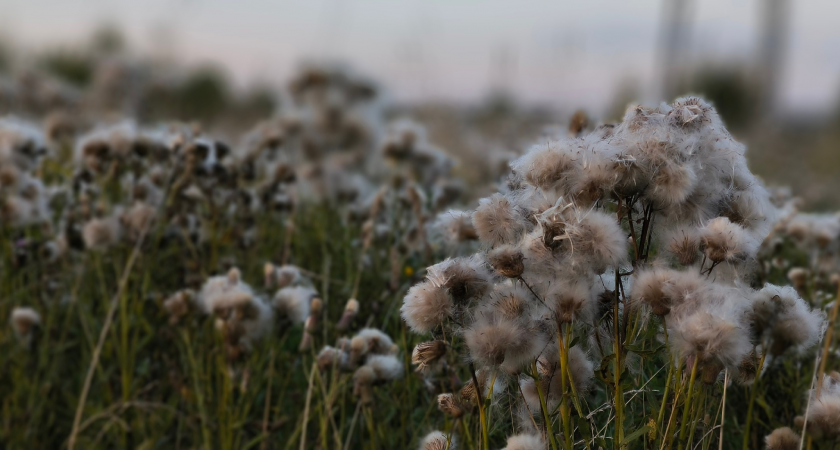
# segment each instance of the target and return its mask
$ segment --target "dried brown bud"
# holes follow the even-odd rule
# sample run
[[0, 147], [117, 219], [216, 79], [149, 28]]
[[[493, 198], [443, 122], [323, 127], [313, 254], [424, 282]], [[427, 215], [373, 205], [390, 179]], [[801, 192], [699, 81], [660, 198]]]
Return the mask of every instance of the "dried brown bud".
[[577, 110], [574, 114], [570, 120], [569, 127], [569, 136], [576, 137], [580, 136], [583, 131], [587, 126], [589, 122], [587, 115], [584, 110]]
[[376, 377], [374, 370], [368, 366], [363, 366], [356, 370], [353, 377], [354, 383], [354, 388], [353, 393], [363, 405], [370, 405], [373, 401], [373, 396], [372, 385]]
[[439, 431], [433, 431], [424, 437], [421, 442], [420, 449], [423, 450], [445, 450], [448, 448], [454, 448], [454, 443], [450, 444], [450, 440], [448, 439], [446, 435]]
[[319, 297], [315, 297], [311, 299], [310, 306], [310, 316], [315, 316], [320, 315], [323, 305], [323, 300]]
[[678, 235], [673, 237], [669, 243], [669, 249], [675, 256], [678, 262], [683, 266], [689, 266], [695, 263], [698, 257], [700, 246], [700, 242], [695, 233], [689, 233], [683, 232]]
[[800, 292], [806, 288], [808, 280], [809, 273], [805, 268], [796, 267], [789, 270], [787, 274], [788, 279], [790, 280], [796, 290]]
[[446, 354], [447, 346], [444, 341], [436, 340], [435, 341], [425, 342], [417, 345], [412, 354], [412, 363], [417, 365], [417, 371], [423, 371], [429, 366], [434, 364], [442, 358]]
[[163, 302], [163, 306], [170, 315], [169, 320], [170, 324], [177, 324], [182, 318], [188, 314], [191, 302], [194, 298], [195, 294], [191, 289], [186, 289], [177, 292], [168, 298]]
[[437, 399], [438, 405], [438, 409], [445, 414], [455, 418], [461, 417], [466, 412], [454, 395], [450, 393], [439, 394]]
[[359, 302], [355, 299], [349, 299], [345, 307], [344, 312], [336, 327], [339, 331], [343, 331], [349, 328], [358, 313], [359, 309]]
[[767, 450], [799, 450], [800, 436], [788, 427], [784, 427], [775, 430], [769, 435], [765, 439], [766, 446]]
[[517, 278], [524, 272], [524, 257], [521, 251], [515, 247], [510, 245], [503, 245], [489, 252], [487, 258], [493, 268], [500, 274], [508, 278]]

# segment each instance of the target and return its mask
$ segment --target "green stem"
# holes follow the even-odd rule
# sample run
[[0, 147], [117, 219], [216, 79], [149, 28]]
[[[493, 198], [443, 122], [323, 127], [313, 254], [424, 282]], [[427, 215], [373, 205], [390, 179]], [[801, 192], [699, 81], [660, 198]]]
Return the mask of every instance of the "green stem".
[[686, 438], [686, 425], [688, 421], [689, 413], [694, 395], [694, 385], [696, 377], [697, 369], [699, 362], [695, 356], [693, 363], [689, 383], [687, 390], [687, 394], [683, 409], [683, 413], [680, 428], [679, 441], [678, 448], [681, 449]]
[[[566, 363], [565, 371], [569, 380], [569, 384], [571, 391], [574, 406], [578, 414], [582, 420], [587, 420], [584, 414], [579, 400], [577, 391], [574, 382], [572, 378], [570, 369]], [[591, 439], [591, 432], [589, 436], [584, 436], [584, 442], [587, 449], [591, 449], [589, 440]], [[571, 327], [568, 327], [566, 335], [565, 342], [571, 342]], [[568, 355], [566, 358], [568, 363]]]
[[374, 427], [373, 419], [371, 411], [367, 405], [363, 407], [365, 417], [365, 421], [367, 424], [368, 431], [370, 436], [370, 449], [377, 449], [376, 439], [376, 435]]
[[571, 384], [569, 375], [568, 350], [563, 334], [563, 330], [564, 326], [558, 323], [558, 343], [561, 371], [561, 388], [562, 402], [560, 408], [561, 416], [563, 424], [564, 436], [565, 445], [568, 450], [572, 450], [573, 446], [573, 441], [572, 437], [573, 431], [571, 425], [571, 414], [568, 397], [568, 386]]
[[[656, 424], [657, 428], [660, 428], [663, 420], [669, 394], [669, 390], [671, 387], [671, 383], [674, 373], [675, 365], [669, 349], [668, 350], [668, 360], [669, 368], [661, 406], [658, 413]], [[664, 329], [666, 346], [669, 341], [668, 339], [667, 328], [665, 325]], [[664, 435], [665, 430], [661, 430], [660, 436]]]
[[683, 389], [685, 385], [684, 375], [682, 369], [682, 361], [678, 360], [674, 366], [676, 372], [673, 379], [674, 384], [673, 388], [674, 394], [674, 399], [672, 403], [671, 410], [662, 439], [660, 450], [664, 449], [667, 442], [667, 449], [672, 448], [673, 440], [676, 436], [676, 433], [670, 430], [677, 428], [675, 424], [677, 412], [676, 410], [683, 393]]
[[[619, 289], [616, 287], [613, 315], [614, 349], [615, 358], [614, 359], [614, 402], [616, 417], [616, 426], [615, 441], [620, 448], [624, 448], [624, 418], [623, 409], [624, 405], [623, 390], [621, 385], [622, 365], [622, 342], [619, 323]], [[620, 277], [616, 269], [616, 286], [619, 286]]]
[[551, 423], [545, 398], [541, 385], [538, 371], [536, 361], [532, 361], [532, 368], [533, 376], [539, 399], [540, 399], [541, 410], [545, 424], [546, 430], [552, 450], [558, 450], [556, 438], [551, 428]]
[[705, 410], [705, 403], [706, 399], [705, 390], [701, 389], [698, 407], [696, 408], [693, 416], [691, 429], [689, 433], [687, 444], [687, 448], [691, 450], [691, 445], [693, 442], [695, 431], [700, 420], [699, 416], [701, 411]]
[[481, 388], [477, 378], [474, 366], [470, 363], [470, 369], [475, 389], [475, 400], [479, 408], [479, 413], [480, 423], [482, 430], [482, 448], [485, 450], [489, 450], [489, 433], [483, 401], [481, 393]]
[[749, 400], [746, 420], [743, 434], [742, 447], [745, 450], [748, 448], [749, 444], [750, 429], [752, 420], [755, 400], [761, 373], [766, 356], [766, 352], [763, 351], [757, 368], [756, 377], [750, 389], [750, 396]]
[[199, 410], [199, 416], [201, 424], [202, 437], [203, 441], [203, 448], [210, 448], [210, 434], [208, 426], [207, 417], [205, 409], [203, 392], [199, 383], [199, 375], [201, 372], [197, 366], [190, 341], [189, 335], [186, 331], [182, 331], [182, 336], [186, 345], [188, 360], [191, 368], [194, 375], [193, 379], [195, 392]]

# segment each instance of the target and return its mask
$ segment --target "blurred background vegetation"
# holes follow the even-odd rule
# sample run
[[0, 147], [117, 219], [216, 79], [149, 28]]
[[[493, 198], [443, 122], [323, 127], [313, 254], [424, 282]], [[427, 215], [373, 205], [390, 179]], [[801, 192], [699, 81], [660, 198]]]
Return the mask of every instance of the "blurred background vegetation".
[[[532, 6], [544, 16], [561, 12], [557, 17], [516, 16], [509, 19], [510, 30], [487, 28], [503, 21], [511, 6], [445, 5], [369, 5], [352, 1], [343, 6], [326, 2], [296, 7], [286, 4], [239, 11], [213, 4], [116, 6], [97, 14], [83, 5], [71, 11], [83, 20], [61, 22], [63, 28], [50, 34], [45, 31], [53, 19], [42, 5], [9, 4], [9, 17], [18, 19], [0, 39], [0, 84], [46, 76], [75, 92], [97, 85], [120, 90], [127, 101], [117, 108], [120, 113], [132, 112], [142, 122], [193, 120], [234, 134], [279, 108], [282, 75], [291, 58], [343, 59], [396, 88], [392, 92], [396, 111], [413, 113], [429, 124], [431, 137], [461, 160], [460, 170], [467, 179], [482, 179], [469, 162], [482, 157], [484, 146], [495, 145], [517, 154], [550, 125], [564, 124], [580, 108], [593, 124], [619, 121], [627, 105], [635, 102], [656, 103], [690, 93], [702, 95], [713, 103], [737, 139], [748, 144], [750, 164], [770, 185], [786, 185], [803, 198], [805, 208], [825, 210], [840, 208], [840, 96], [840, 72], [833, 63], [838, 33], [827, 29], [825, 20], [837, 7], [829, 2], [800, 2], [785, 0], [727, 2], [686, 0], [663, 0], [622, 7], [593, 4], [589, 11], [572, 4]], [[829, 80], [819, 106], [791, 95], [815, 89], [810, 80]], [[465, 18], [460, 29], [446, 27], [446, 13]], [[556, 29], [521, 30], [539, 22], [563, 24]], [[395, 53], [383, 44], [364, 46], [365, 39], [392, 40]], [[613, 53], [618, 49], [643, 44], [644, 49], [628, 48], [629, 63]], [[241, 64], [250, 51], [264, 70]], [[596, 90], [585, 84], [587, 79], [612, 81]], [[463, 61], [463, 70], [446, 70], [452, 58]], [[12, 111], [0, 91], [0, 114]], [[369, 60], [372, 66], [395, 67], [384, 74], [364, 65]], [[140, 27], [150, 28], [150, 38], [137, 38]], [[475, 55], [456, 54], [469, 44]], [[211, 49], [217, 42], [230, 43], [230, 48]], [[236, 32], [251, 32], [238, 43]], [[589, 70], [612, 72], [588, 77]], [[523, 48], [529, 39], [534, 39], [534, 49]], [[287, 26], [298, 21], [297, 35]], [[382, 62], [382, 53], [398, 60]], [[447, 40], [464, 35], [465, 43]], [[282, 42], [286, 36], [297, 36], [295, 41]], [[482, 41], [465, 39], [473, 33]], [[42, 14], [43, 21], [27, 20]]]

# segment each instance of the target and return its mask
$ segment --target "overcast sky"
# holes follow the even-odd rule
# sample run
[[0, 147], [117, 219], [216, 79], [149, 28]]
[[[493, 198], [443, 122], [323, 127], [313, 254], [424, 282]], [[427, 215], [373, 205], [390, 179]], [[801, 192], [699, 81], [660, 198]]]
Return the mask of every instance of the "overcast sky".
[[[302, 58], [325, 57], [344, 59], [386, 83], [396, 97], [405, 99], [430, 98], [473, 100], [485, 94], [490, 87], [503, 84], [525, 99], [593, 109], [606, 107], [621, 82], [633, 81], [650, 92], [657, 81], [656, 60], [662, 0], [510, 1], [472, 0], [303, 0], [299, 1], [225, 0], [179, 0], [88, 1], [0, 0], [0, 34], [24, 49], [37, 49], [60, 42], [80, 42], [103, 21], [121, 26], [133, 46], [143, 52], [167, 51], [188, 63], [214, 61], [225, 65], [238, 82], [283, 79]], [[783, 76], [783, 101], [788, 109], [826, 109], [840, 100], [840, 0], [792, 0], [789, 47]], [[690, 56], [698, 60], [722, 59], [746, 61], [755, 54], [759, 0], [695, 0]]]

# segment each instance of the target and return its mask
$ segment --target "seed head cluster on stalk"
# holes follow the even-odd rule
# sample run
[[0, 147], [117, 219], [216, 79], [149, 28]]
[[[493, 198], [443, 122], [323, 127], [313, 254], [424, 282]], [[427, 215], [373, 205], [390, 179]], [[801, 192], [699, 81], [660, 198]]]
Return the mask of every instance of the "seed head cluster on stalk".
[[353, 373], [353, 392], [358, 398], [362, 405], [370, 405], [375, 401], [373, 387], [391, 381], [402, 378], [403, 374], [403, 363], [398, 357], [399, 349], [388, 335], [375, 328], [363, 328], [352, 339], [342, 338], [337, 342], [336, 346], [326, 346], [317, 354], [317, 366], [323, 372], [334, 370]]
[[[692, 379], [683, 393], [693, 400], [694, 377], [710, 385], [728, 376], [748, 385], [760, 374], [760, 362], [805, 350], [817, 343], [826, 321], [823, 313], [803, 300], [793, 288], [756, 285], [759, 248], [784, 215], [760, 180], [747, 169], [745, 149], [727, 131], [714, 109], [700, 98], [688, 97], [654, 108], [630, 106], [621, 124], [601, 126], [579, 137], [548, 138], [511, 163], [512, 171], [503, 190], [479, 201], [474, 212], [450, 211], [438, 219], [437, 228], [453, 242], [468, 240], [474, 232], [482, 247], [473, 255], [450, 258], [427, 268], [426, 279], [409, 289], [400, 312], [411, 330], [436, 339], [416, 347], [414, 362], [426, 372], [436, 358], [424, 358], [441, 341], [461, 351], [473, 377], [499, 379], [519, 417], [517, 428], [532, 434], [511, 438], [507, 448], [543, 448], [564, 441], [567, 448], [580, 439], [594, 446], [593, 435], [572, 426], [573, 414], [581, 418], [588, 391], [604, 389], [614, 397], [614, 439], [623, 439], [622, 394], [618, 381], [638, 357], [629, 350], [643, 344], [649, 325], [664, 344], [677, 371]], [[667, 442], [691, 440], [683, 423], [661, 429]], [[489, 397], [481, 411], [483, 428], [493, 402]], [[446, 395], [444, 412], [458, 410]], [[593, 382], [598, 366], [604, 386]], [[602, 425], [593, 420], [591, 430]]]
[[[795, 417], [794, 421], [796, 431], [807, 431], [809, 438], [830, 446], [840, 441], [840, 373], [834, 372], [825, 375], [817, 381], [818, 385], [806, 393], [807, 400], [804, 415]], [[800, 448], [800, 444], [804, 442], [802, 436], [788, 426], [773, 430], [765, 439], [767, 450], [795, 450]]]
[[[298, 358], [313, 357], [324, 371], [331, 364], [348, 375], [360, 405], [374, 402], [374, 387], [403, 377], [404, 362], [390, 336], [369, 326], [316, 355], [328, 333], [351, 334], [361, 326], [360, 312], [373, 315], [380, 304], [361, 295], [359, 284], [374, 259], [385, 259], [393, 268], [388, 289], [398, 291], [411, 257], [431, 251], [427, 222], [463, 195], [463, 184], [452, 172], [455, 160], [433, 143], [420, 123], [395, 114], [378, 84], [342, 66], [310, 65], [295, 75], [281, 95], [280, 106], [274, 116], [257, 123], [238, 137], [223, 128], [206, 128], [196, 123], [148, 123], [115, 114], [100, 116], [97, 109], [70, 98], [64, 114], [52, 114], [39, 124], [27, 108], [26, 119], [9, 116], [0, 117], [0, 230], [12, 239], [10, 267], [38, 286], [42, 298], [16, 297], [7, 323], [21, 345], [33, 354], [41, 336], [54, 330], [40, 329], [57, 308], [78, 303], [74, 283], [91, 270], [109, 273], [110, 264], [118, 265], [127, 247], [147, 255], [174, 255], [143, 283], [142, 294], [160, 306], [160, 335], [190, 344], [205, 324], [213, 324], [220, 348], [207, 348], [222, 355], [228, 380], [236, 379], [246, 393], [255, 353], [283, 344], [290, 330], [302, 329]], [[310, 272], [293, 263], [310, 255], [295, 255], [300, 210], [335, 210], [359, 259], [342, 315], [330, 323], [324, 290], [315, 288]], [[121, 336], [134, 336], [127, 328], [140, 306], [119, 302]], [[253, 258], [268, 239], [275, 248], [261, 274], [253, 269]], [[193, 396], [179, 381], [180, 393]]]
[[[296, 323], [309, 321], [307, 328], [315, 328], [320, 302], [312, 286], [290, 262], [294, 232], [294, 217], [301, 201], [311, 206], [327, 202], [342, 211], [344, 221], [361, 227], [359, 272], [370, 264], [371, 253], [383, 249], [373, 244], [396, 241], [392, 249], [384, 255], [399, 269], [413, 252], [428, 251], [427, 220], [462, 194], [459, 180], [451, 174], [453, 160], [429, 141], [422, 125], [407, 119], [393, 119], [379, 85], [343, 66], [313, 65], [304, 67], [289, 83], [282, 95], [284, 101], [275, 116], [257, 124], [237, 140], [222, 139], [198, 125], [182, 123], [140, 124], [133, 120], [98, 120], [94, 110], [83, 110], [88, 115], [63, 124], [61, 134], [50, 128], [67, 115], [50, 115], [45, 126], [11, 116], [0, 118], [0, 217], [14, 239], [14, 263], [19, 269], [32, 262], [54, 266], [92, 253], [106, 259], [108, 251], [135, 244], [146, 230], [152, 237], [144, 242], [144, 249], [175, 250], [184, 257], [171, 260], [172, 272], [182, 277], [183, 290], [163, 294], [162, 303], [174, 325], [193, 309], [219, 317], [223, 323], [232, 314], [228, 330], [231, 345], [247, 347], [249, 341], [263, 334], [271, 310]], [[258, 221], [283, 221], [286, 245], [271, 258], [283, 264], [265, 267], [265, 293], [255, 294], [245, 282], [224, 281], [235, 277], [228, 269], [243, 263], [216, 253], [219, 240], [234, 241], [240, 249], [253, 249], [265, 236], [257, 236]], [[348, 329], [360, 308], [354, 291], [339, 328]], [[63, 277], [56, 271], [44, 271], [44, 285], [57, 294]], [[390, 285], [397, 290], [400, 273], [397, 269]], [[208, 273], [228, 273], [214, 278], [205, 283]], [[37, 83], [19, 87], [36, 89]]]

